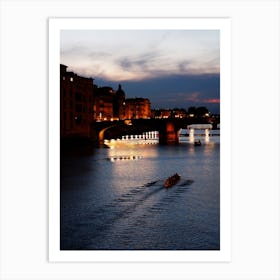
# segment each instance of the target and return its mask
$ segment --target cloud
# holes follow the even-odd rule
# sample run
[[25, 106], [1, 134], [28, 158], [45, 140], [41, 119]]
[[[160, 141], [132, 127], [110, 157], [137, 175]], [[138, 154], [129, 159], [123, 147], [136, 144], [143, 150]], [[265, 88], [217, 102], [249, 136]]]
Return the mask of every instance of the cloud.
[[152, 52], [146, 52], [131, 56], [126, 56], [118, 58], [115, 62], [123, 71], [128, 71], [132, 72], [140, 78], [137, 79], [142, 79], [148, 76], [148, 75], [153, 76], [154, 76], [154, 72], [160, 68], [160, 60], [161, 62], [160, 52], [150, 51]]
[[181, 61], [183, 62], [179, 62], [178, 65], [178, 70], [182, 73], [183, 73], [187, 72], [189, 68], [191, 65], [191, 61]]
[[196, 92], [189, 92], [179, 93], [173, 92], [175, 93], [170, 93], [174, 95], [174, 97], [172, 98], [167, 99], [172, 102], [180, 100], [189, 102], [195, 104], [208, 104], [206, 103], [213, 104], [218, 104], [220, 103], [220, 99], [218, 98], [203, 98], [203, 95], [206, 93]]
[[201, 93], [199, 92], [195, 92], [191, 93], [185, 94], [185, 100], [188, 101], [195, 103], [201, 102], [201, 99], [199, 98], [201, 95]]
[[150, 99], [153, 107], [175, 107], [202, 106], [207, 105], [215, 110], [219, 110], [220, 103], [220, 36], [218, 31], [203, 30], [120, 30], [105, 31], [101, 30], [71, 30], [61, 32], [61, 63], [69, 66], [69, 70], [83, 76], [95, 78], [95, 84], [102, 86], [111, 86], [116, 89], [120, 82], [128, 97], [146, 97]]
[[217, 103], [220, 103], [220, 99], [216, 98], [211, 98], [213, 99], [207, 99], [202, 101], [205, 103], [215, 103], [213, 104]]
[[127, 58], [121, 58], [119, 61], [120, 66], [125, 70], [127, 70], [131, 69], [133, 65], [132, 61]]
[[113, 56], [112, 53], [100, 51], [94, 51], [90, 52], [86, 55], [90, 58], [93, 59], [97, 59], [99, 60], [105, 58], [111, 57]]
[[[143, 30], [135, 31], [68, 31], [62, 32], [61, 39], [61, 63], [71, 66], [79, 74], [86, 73], [94, 78], [102, 75], [102, 79], [123, 81], [128, 80], [133, 80], [137, 81], [164, 76], [186, 74], [184, 75], [215, 74], [219, 74], [219, 37], [218, 33], [213, 31], [169, 30], [147, 31]], [[83, 72], [78, 72], [78, 69], [83, 69]]]

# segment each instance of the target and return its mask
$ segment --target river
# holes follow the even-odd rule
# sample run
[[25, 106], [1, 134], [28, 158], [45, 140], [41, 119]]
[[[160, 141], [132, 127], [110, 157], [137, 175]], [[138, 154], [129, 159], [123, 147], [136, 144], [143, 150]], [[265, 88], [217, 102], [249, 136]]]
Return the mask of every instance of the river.
[[[202, 145], [197, 147], [187, 141], [187, 138], [181, 137], [181, 143], [177, 145], [166, 146], [156, 145], [138, 145], [117, 147], [113, 149], [98, 148], [74, 151], [61, 156], [61, 228], [60, 244], [61, 250], [220, 250], [220, 148], [219, 137], [213, 137], [207, 142], [202, 141]], [[180, 181], [174, 186], [168, 189], [163, 188], [164, 180], [176, 172], [181, 175]]]

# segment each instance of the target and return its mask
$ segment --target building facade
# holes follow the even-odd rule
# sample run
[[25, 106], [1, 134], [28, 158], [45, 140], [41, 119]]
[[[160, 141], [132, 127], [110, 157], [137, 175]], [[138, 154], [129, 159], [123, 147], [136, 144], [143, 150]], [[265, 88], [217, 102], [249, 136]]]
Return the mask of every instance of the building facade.
[[95, 87], [94, 96], [94, 103], [93, 107], [94, 115], [94, 119], [97, 121], [121, 120], [125, 119], [125, 93], [122, 89], [120, 84], [117, 91], [113, 90], [113, 88], [109, 87]]
[[125, 118], [128, 119], [146, 119], [151, 117], [151, 108], [149, 99], [145, 98], [131, 98], [125, 100]]
[[131, 119], [146, 119], [151, 117], [150, 99], [142, 98], [134, 98], [126, 99], [125, 93], [120, 84], [116, 92], [111, 86], [99, 87], [93, 84], [93, 79], [82, 77], [73, 72], [67, 71], [67, 66], [60, 64], [60, 133], [62, 138], [81, 137], [90, 137], [91, 127], [93, 121], [107, 121]]
[[94, 119], [97, 121], [104, 121], [113, 120], [114, 118], [114, 101], [115, 91], [110, 87], [101, 87], [97, 88], [96, 86], [94, 94], [94, 105], [93, 103]]
[[60, 67], [60, 132], [62, 138], [73, 137], [89, 137], [90, 133], [90, 125], [93, 119], [93, 96], [94, 92], [93, 79], [91, 78], [85, 78], [78, 75], [72, 72], [67, 72], [67, 66], [61, 64]]

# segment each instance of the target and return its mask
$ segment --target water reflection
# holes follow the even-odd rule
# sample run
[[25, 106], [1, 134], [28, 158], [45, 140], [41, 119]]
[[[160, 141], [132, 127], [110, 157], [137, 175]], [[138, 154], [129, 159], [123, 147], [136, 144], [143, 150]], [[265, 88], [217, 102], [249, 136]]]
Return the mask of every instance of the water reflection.
[[[172, 146], [150, 145], [125, 146], [114, 149], [97, 149], [92, 153], [80, 155], [76, 154], [62, 159], [61, 172], [61, 250], [110, 250], [114, 249], [123, 250], [137, 249], [142, 250], [191, 250], [195, 249], [212, 250], [219, 250], [220, 228], [219, 219], [220, 215], [219, 200], [220, 188], [219, 181], [219, 159], [220, 145], [212, 140], [210, 135], [210, 142], [197, 147], [190, 143], [184, 143]], [[165, 179], [176, 172], [181, 175], [181, 179], [176, 186], [166, 190], [164, 184]]]
[[[154, 145], [150, 146], [146, 145], [137, 145], [133, 147], [130, 146], [107, 150], [108, 152], [108, 158], [113, 159], [111, 168], [112, 170], [112, 175], [119, 184], [117, 185], [122, 187], [122, 189], [127, 189], [132, 188], [136, 186], [143, 185], [148, 182], [153, 181], [157, 166], [157, 162], [152, 159], [158, 158], [158, 149]], [[135, 176], [135, 174], [139, 174], [142, 173], [142, 176]]]
[[148, 145], [143, 145], [139, 144], [137, 145], [123, 145], [114, 149], [108, 149], [108, 158], [116, 158], [133, 159], [150, 158], [154, 158], [158, 156], [158, 149], [154, 149], [152, 146]]
[[200, 140], [201, 142], [205, 144], [212, 143], [219, 143], [220, 141], [220, 131], [218, 130], [211, 130], [207, 128], [202, 130], [203, 129], [196, 129], [190, 128], [190, 129], [182, 131], [181, 129], [179, 140], [180, 143], [189, 143], [194, 144], [196, 140], [197, 141]]

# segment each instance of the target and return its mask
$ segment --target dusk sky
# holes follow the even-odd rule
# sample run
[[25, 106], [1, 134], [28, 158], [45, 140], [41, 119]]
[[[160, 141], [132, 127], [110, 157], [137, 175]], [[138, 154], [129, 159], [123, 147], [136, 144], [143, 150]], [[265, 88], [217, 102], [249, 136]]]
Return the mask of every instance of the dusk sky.
[[118, 30], [111, 31], [104, 30], [62, 30], [61, 35], [61, 63], [68, 66], [68, 71], [72, 71], [82, 76], [94, 78], [94, 83], [99, 86], [110, 86], [116, 89], [120, 83], [127, 97], [145, 97], [150, 99], [152, 108], [172, 108], [177, 107], [186, 109], [191, 106], [206, 106], [212, 113], [219, 113], [220, 99], [220, 36], [218, 30]]

